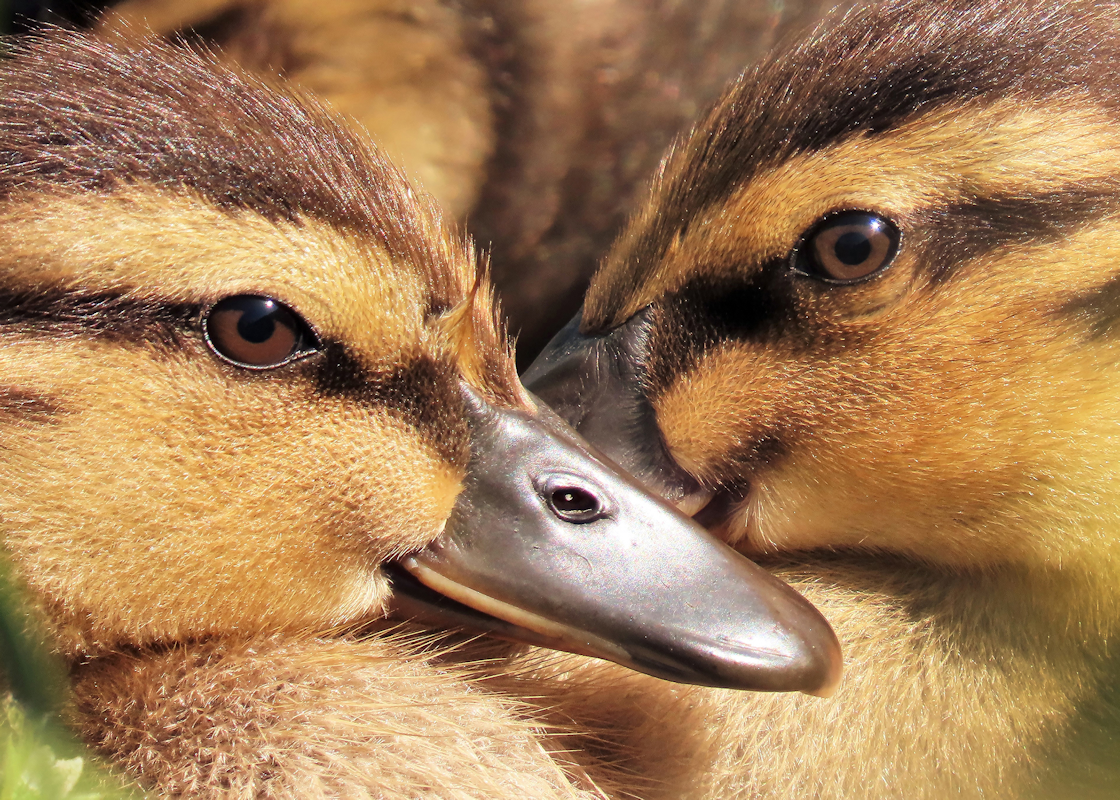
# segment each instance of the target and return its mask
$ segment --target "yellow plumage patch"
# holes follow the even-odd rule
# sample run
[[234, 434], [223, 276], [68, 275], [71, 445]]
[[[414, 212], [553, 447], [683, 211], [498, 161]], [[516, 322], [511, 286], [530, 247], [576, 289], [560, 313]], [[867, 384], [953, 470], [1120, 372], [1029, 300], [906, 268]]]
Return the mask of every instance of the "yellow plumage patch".
[[[855, 208], [879, 211], [903, 224], [922, 224], [931, 210], [995, 195], [1013, 197], [1068, 190], [1087, 183], [1112, 180], [1120, 149], [1120, 138], [1109, 111], [1098, 106], [1086, 91], [1068, 91], [1064, 97], [1031, 103], [1017, 98], [936, 110], [912, 120], [894, 130], [873, 135], [858, 133], [831, 146], [790, 157], [757, 175], [718, 205], [701, 212], [683, 234], [673, 239], [656, 268], [621, 301], [613, 299], [609, 311], [601, 307], [604, 286], [625, 283], [632, 254], [625, 237], [612, 252], [594, 278], [587, 301], [590, 324], [618, 324], [658, 298], [681, 288], [689, 279], [742, 276], [767, 259], [785, 259], [814, 221], [834, 210]], [[651, 226], [656, 210], [648, 205], [629, 225], [634, 233]]]

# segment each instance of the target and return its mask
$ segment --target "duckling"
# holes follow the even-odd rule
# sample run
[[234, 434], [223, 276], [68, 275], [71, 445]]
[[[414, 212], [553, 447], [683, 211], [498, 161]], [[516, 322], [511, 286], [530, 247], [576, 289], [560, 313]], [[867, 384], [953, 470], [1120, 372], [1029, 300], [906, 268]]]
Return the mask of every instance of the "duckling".
[[753, 62], [782, 37], [816, 22], [834, 0], [769, 3], [718, 0], [702, 3], [654, 0], [474, 0], [464, 3], [423, 0], [125, 0], [112, 6], [99, 24], [102, 30], [145, 25], [161, 36], [216, 50], [224, 57], [262, 74], [282, 74], [367, 127], [381, 147], [493, 252], [493, 277], [518, 341], [517, 356], [523, 368], [578, 307], [597, 259], [611, 243], [666, 146], [745, 64]]
[[[495, 633], [617, 660], [662, 677], [722, 686], [827, 693], [838, 677], [838, 649], [828, 625], [803, 598], [613, 470], [525, 392], [473, 250], [377, 151], [314, 104], [175, 48], [55, 32], [24, 43], [0, 67], [0, 537], [72, 676], [74, 725], [90, 743], [145, 786], [164, 796], [599, 797], [547, 730], [531, 699], [489, 691], [475, 664], [448, 665], [382, 621], [391, 603], [474, 623]], [[689, 600], [715, 594], [715, 605]]]
[[667, 155], [643, 205], [605, 258], [576, 317], [524, 376], [526, 385], [606, 453], [742, 551], [757, 556], [818, 605], [836, 628], [845, 653], [845, 678], [830, 702], [690, 690], [663, 693], [623, 676], [601, 702], [639, 700], [596, 708], [598, 724], [620, 719], [618, 737], [644, 746], [639, 766], [664, 780], [665, 797], [872, 798], [1023, 797], [1072, 746], [1085, 746], [1083, 719], [1096, 711], [1119, 674], [1109, 644], [1120, 626], [1120, 412], [1118, 312], [1120, 277], [1120, 93], [1113, 73], [1120, 53], [1120, 10], [1115, 3], [891, 0], [855, 10], [745, 74]]

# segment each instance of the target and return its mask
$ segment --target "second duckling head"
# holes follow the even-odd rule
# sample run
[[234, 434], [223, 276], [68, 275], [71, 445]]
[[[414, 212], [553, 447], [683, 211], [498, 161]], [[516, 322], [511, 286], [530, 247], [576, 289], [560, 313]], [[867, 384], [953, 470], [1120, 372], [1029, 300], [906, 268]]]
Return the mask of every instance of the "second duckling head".
[[582, 312], [525, 376], [527, 384], [596, 445], [691, 512], [697, 512], [729, 541], [752, 553], [841, 548], [887, 551], [945, 567], [1059, 564], [1099, 557], [1102, 531], [1115, 530], [1115, 493], [1116, 349], [1118, 98], [1113, 72], [1120, 41], [1114, 3], [923, 2], [904, 0], [861, 7], [743, 76], [666, 158], [646, 200], [595, 276]]
[[[57, 32], [32, 42], [0, 67], [0, 401], [3, 541], [17, 570], [52, 616], [64, 651], [86, 656], [117, 647], [268, 630], [321, 632], [384, 615], [391, 593], [385, 565], [397, 564], [398, 589], [420, 583], [452, 599], [449, 613], [491, 619], [502, 632], [617, 660], [674, 679], [756, 688], [829, 691], [840, 669], [835, 639], [820, 615], [799, 596], [627, 481], [535, 403], [520, 385], [486, 282], [478, 277], [471, 249], [382, 157], [312, 104], [217, 67], [204, 58], [152, 44], [127, 46]], [[719, 597], [698, 611], [688, 597]]]

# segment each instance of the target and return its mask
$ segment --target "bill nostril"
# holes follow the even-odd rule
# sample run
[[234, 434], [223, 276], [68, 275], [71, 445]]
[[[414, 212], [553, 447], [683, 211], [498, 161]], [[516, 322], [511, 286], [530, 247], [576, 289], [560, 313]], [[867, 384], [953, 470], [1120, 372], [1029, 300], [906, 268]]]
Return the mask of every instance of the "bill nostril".
[[603, 504], [595, 494], [583, 488], [572, 486], [561, 486], [550, 489], [546, 499], [549, 507], [556, 516], [568, 522], [575, 523], [583, 523], [590, 522], [603, 517], [605, 513]]

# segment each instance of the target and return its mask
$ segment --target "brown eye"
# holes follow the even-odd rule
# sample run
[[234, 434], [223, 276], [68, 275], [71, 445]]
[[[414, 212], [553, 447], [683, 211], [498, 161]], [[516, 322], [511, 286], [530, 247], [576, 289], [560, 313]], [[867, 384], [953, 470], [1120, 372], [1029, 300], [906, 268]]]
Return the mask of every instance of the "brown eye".
[[319, 346], [314, 335], [305, 322], [286, 306], [270, 298], [252, 295], [239, 295], [226, 298], [215, 304], [203, 318], [203, 331], [207, 343], [217, 355], [241, 367], [263, 369], [280, 366], [296, 358], [314, 351]]
[[897, 253], [900, 236], [897, 227], [889, 219], [873, 213], [860, 211], [847, 211], [825, 217], [806, 234], [792, 257], [793, 267], [799, 271], [830, 281], [844, 283], [854, 282], [878, 272], [887, 266]]

